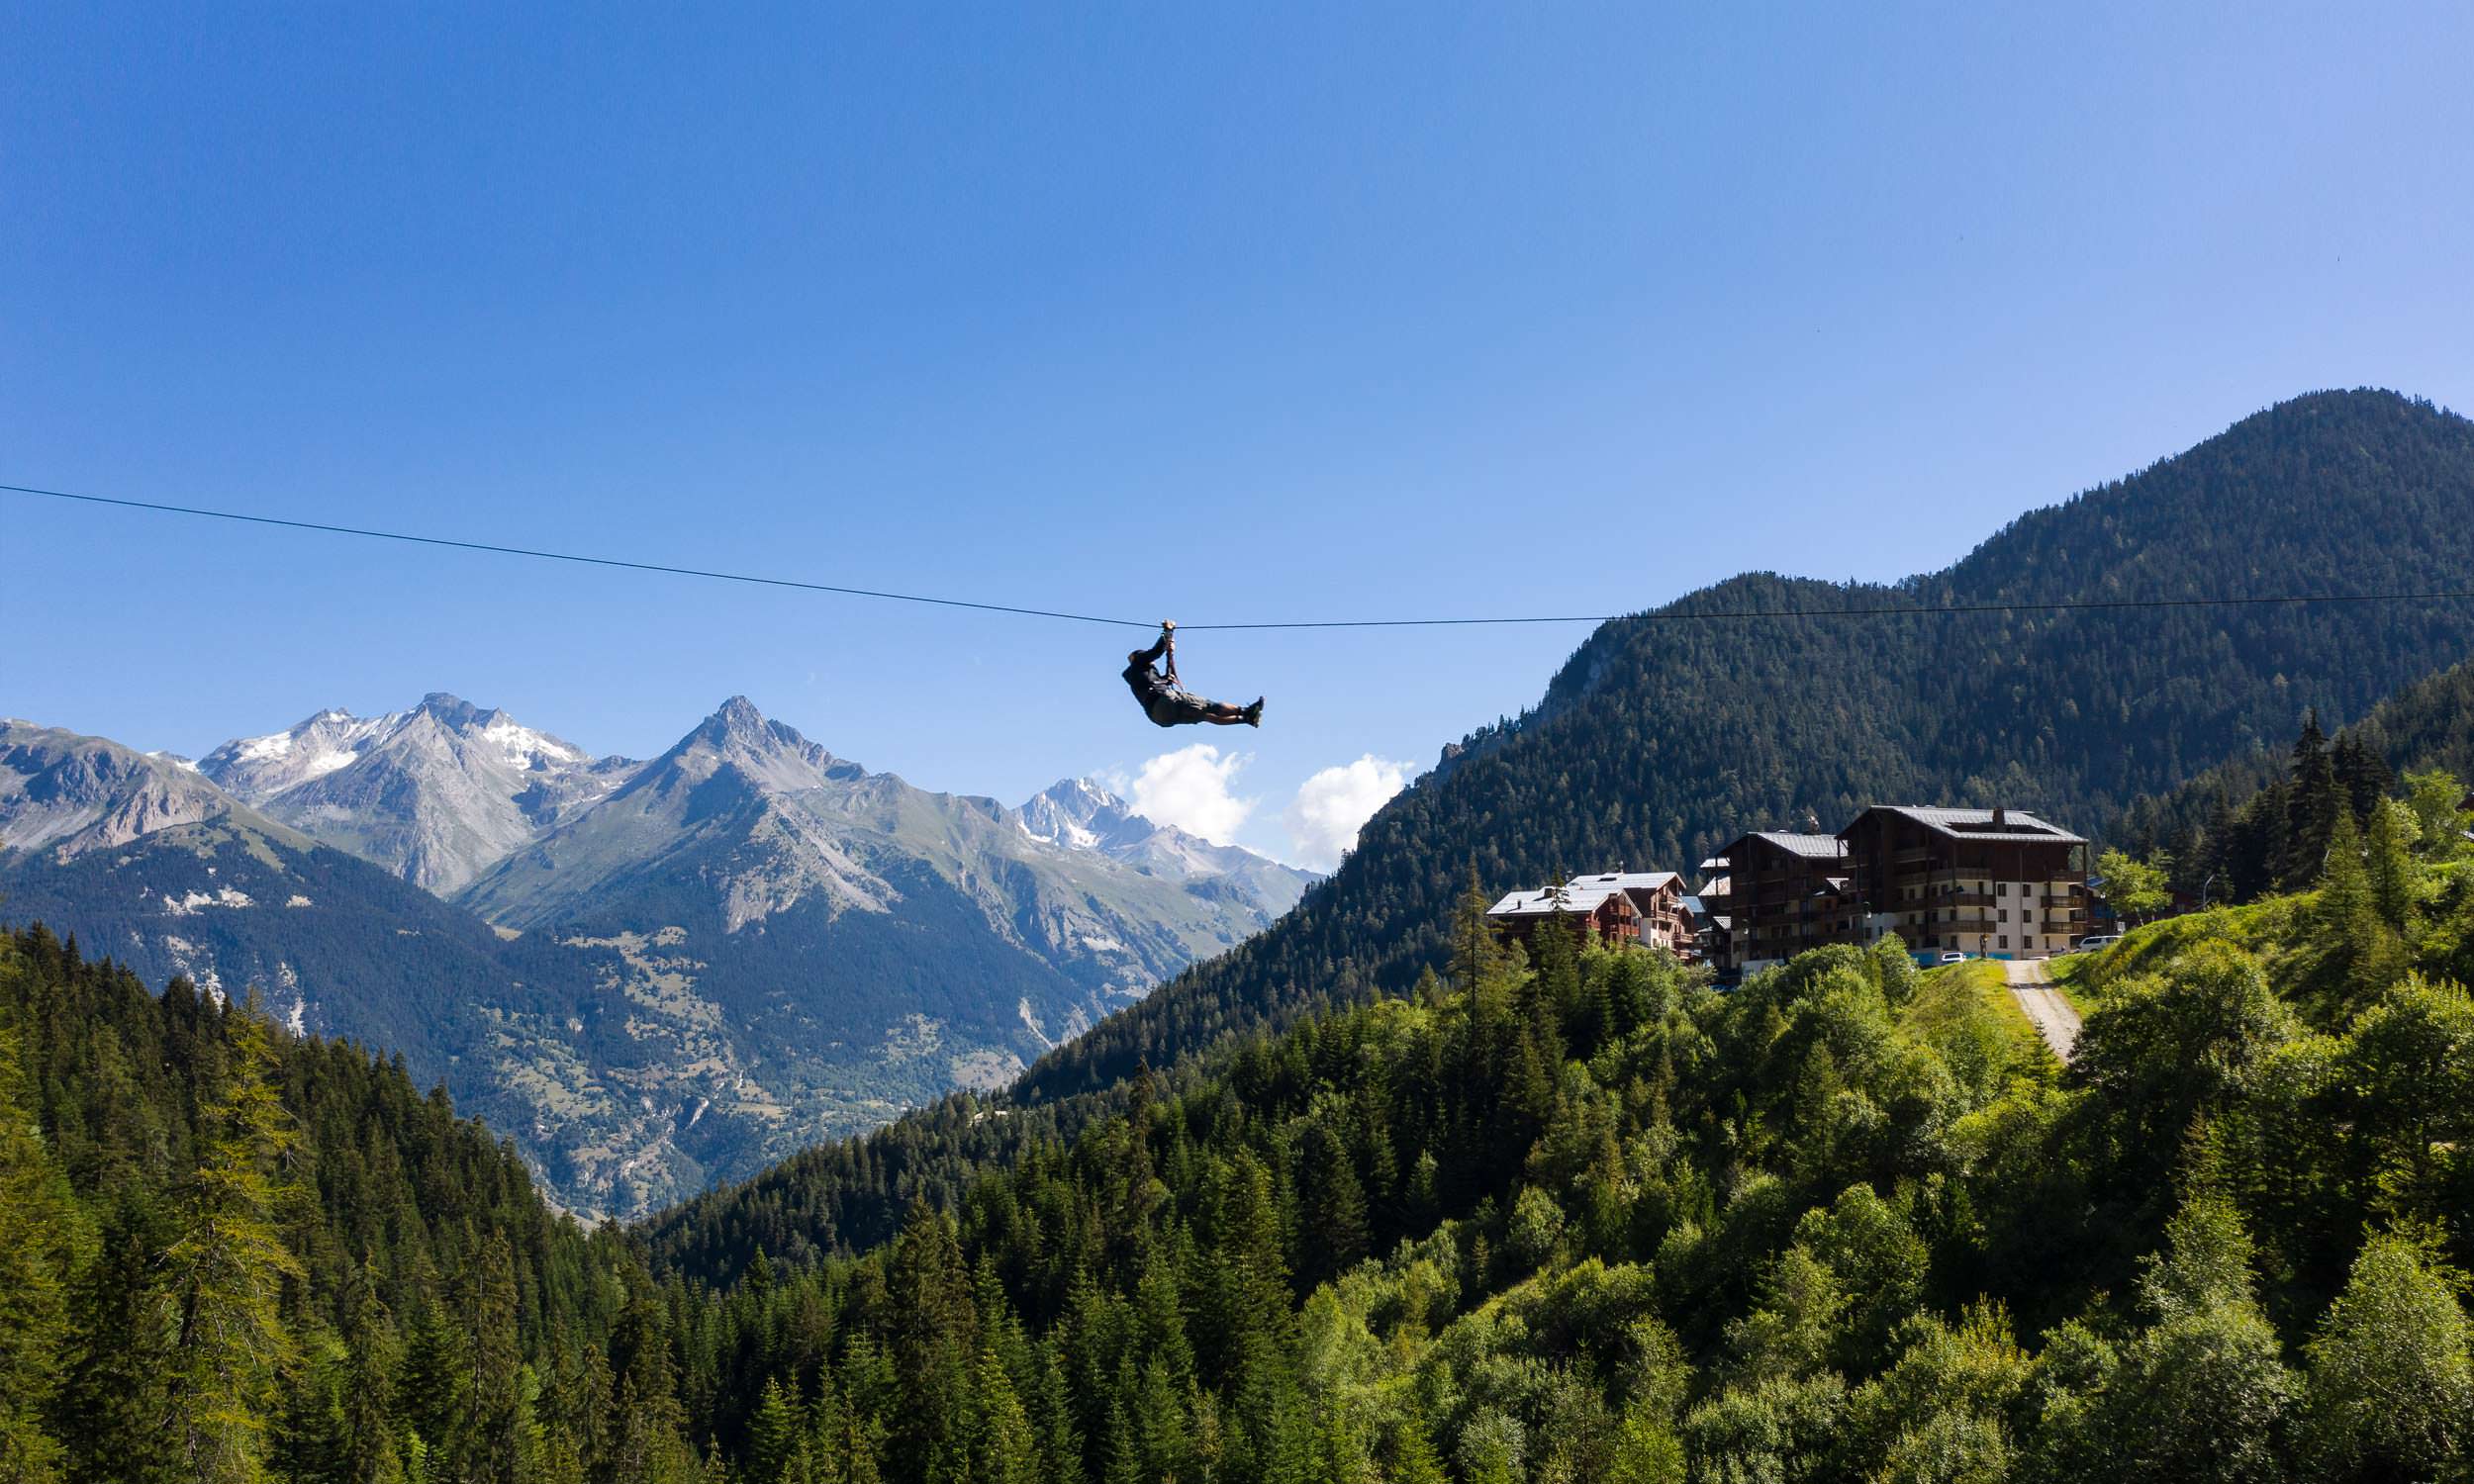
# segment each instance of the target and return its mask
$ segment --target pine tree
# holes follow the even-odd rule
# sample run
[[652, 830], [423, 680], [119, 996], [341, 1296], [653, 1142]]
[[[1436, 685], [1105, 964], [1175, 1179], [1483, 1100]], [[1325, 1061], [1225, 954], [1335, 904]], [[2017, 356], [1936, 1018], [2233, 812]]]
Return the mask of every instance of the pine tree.
[[2319, 877], [2339, 818], [2352, 818], [2349, 801], [2339, 786], [2315, 709], [2307, 713], [2305, 725], [2292, 750], [2289, 773], [2289, 795], [2286, 801], [2287, 832], [2281, 877], [2293, 889], [2300, 889]]
[[179, 1476], [173, 1438], [162, 1428], [170, 1357], [170, 1329], [156, 1290], [155, 1258], [165, 1241], [155, 1212], [126, 1190], [108, 1213], [96, 1252], [72, 1294], [66, 1374], [57, 1405], [58, 1435], [68, 1447], [66, 1477], [74, 1484], [168, 1484]]
[[528, 1424], [522, 1388], [522, 1355], [519, 1345], [513, 1253], [503, 1234], [492, 1233], [458, 1275], [472, 1407], [472, 1461], [465, 1474], [476, 1484], [517, 1484], [524, 1434]]
[[1366, 1200], [1350, 1152], [1326, 1120], [1317, 1120], [1305, 1131], [1296, 1185], [1298, 1255], [1296, 1270], [1300, 1281], [1312, 1285], [1335, 1278], [1366, 1255], [1371, 1240]]
[[1042, 1478], [1038, 1445], [1027, 1414], [1003, 1366], [992, 1349], [981, 1354], [974, 1400], [977, 1416], [970, 1447], [970, 1479], [976, 1484], [1034, 1484]]
[[423, 1307], [412, 1326], [400, 1373], [398, 1402], [404, 1426], [420, 1438], [431, 1467], [459, 1473], [458, 1461], [469, 1453], [472, 1429], [472, 1383], [467, 1350], [453, 1323], [436, 1305]]
[[895, 1436], [899, 1454], [925, 1480], [955, 1478], [968, 1449], [964, 1433], [973, 1366], [980, 1347], [971, 1283], [951, 1221], [919, 1198], [913, 1202], [888, 1265], [893, 1365], [904, 1408]]
[[777, 1376], [767, 1379], [750, 1427], [745, 1475], [751, 1484], [782, 1484], [803, 1432], [800, 1410]]
[[0, 1023], [0, 1478], [37, 1484], [54, 1477], [61, 1449], [46, 1428], [44, 1414], [57, 1386], [60, 1348], [67, 1329], [63, 1283], [71, 1258], [71, 1200], [63, 1177], [48, 1154], [26, 1099], [15, 1035]]
[[252, 1005], [226, 1013], [231, 1059], [224, 1091], [203, 1121], [199, 1162], [181, 1206], [175, 1239], [165, 1257], [165, 1301], [173, 1325], [168, 1429], [177, 1441], [186, 1475], [202, 1484], [249, 1484], [263, 1475], [264, 1440], [276, 1381], [294, 1357], [294, 1343], [279, 1310], [283, 1282], [306, 1278], [305, 1268], [280, 1239], [276, 1209], [289, 1190], [288, 1160], [300, 1138], [282, 1102], [270, 1028]]
[[2416, 901], [2416, 887], [2420, 873], [2412, 855], [2413, 824], [2404, 804], [2378, 797], [2368, 811], [2368, 825], [2364, 845], [2371, 899], [2381, 918], [2400, 934], [2409, 932]]
[[347, 1387], [342, 1399], [342, 1465], [337, 1484], [401, 1484], [403, 1472], [398, 1432], [388, 1404], [390, 1392], [390, 1360], [394, 1346], [390, 1317], [377, 1292], [377, 1273], [364, 1261], [357, 1275], [343, 1341], [348, 1354]]
[[2411, 963], [2398, 933], [2381, 914], [2359, 837], [2349, 813], [2339, 813], [2332, 829], [2315, 916], [2326, 957], [2325, 975], [2344, 1003], [2369, 1004], [2383, 989], [2403, 976]]

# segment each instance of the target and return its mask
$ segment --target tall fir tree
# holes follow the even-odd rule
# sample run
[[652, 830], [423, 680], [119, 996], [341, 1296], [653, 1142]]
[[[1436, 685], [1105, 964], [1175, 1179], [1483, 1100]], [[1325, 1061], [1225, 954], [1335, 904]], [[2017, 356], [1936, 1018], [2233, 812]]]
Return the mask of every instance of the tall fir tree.
[[283, 1285], [306, 1277], [304, 1267], [282, 1240], [278, 1208], [290, 1191], [290, 1158], [300, 1140], [294, 1120], [283, 1104], [271, 1028], [252, 1004], [224, 1012], [231, 1057], [224, 1090], [204, 1119], [198, 1166], [180, 1205], [176, 1235], [164, 1258], [164, 1299], [173, 1327], [167, 1429], [176, 1438], [186, 1476], [204, 1484], [252, 1484], [264, 1474], [264, 1444], [277, 1382], [294, 1358], [295, 1346], [281, 1310]]

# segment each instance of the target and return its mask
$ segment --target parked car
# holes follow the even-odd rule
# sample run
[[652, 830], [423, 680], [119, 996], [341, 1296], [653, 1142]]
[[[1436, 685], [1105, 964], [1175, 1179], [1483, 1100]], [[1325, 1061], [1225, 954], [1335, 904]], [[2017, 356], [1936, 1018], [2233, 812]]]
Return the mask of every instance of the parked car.
[[1939, 955], [1937, 961], [1938, 965], [1948, 965], [1958, 964], [1966, 962], [1968, 957], [1965, 953], [1956, 951], [1945, 951]]
[[2121, 942], [2121, 934], [2100, 934], [2085, 936], [2078, 940], [2076, 947], [2079, 952], [2097, 951]]

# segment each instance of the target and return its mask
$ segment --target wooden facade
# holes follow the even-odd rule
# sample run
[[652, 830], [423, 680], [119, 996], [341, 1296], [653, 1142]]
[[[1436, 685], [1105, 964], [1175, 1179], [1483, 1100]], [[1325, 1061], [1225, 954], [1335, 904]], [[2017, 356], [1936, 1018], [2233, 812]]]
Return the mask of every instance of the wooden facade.
[[1839, 834], [1862, 906], [1859, 938], [1869, 942], [1894, 933], [1919, 956], [1954, 951], [1997, 958], [2040, 958], [2068, 950], [2089, 928], [2084, 840], [2022, 810], [1873, 806]]
[[1621, 889], [1569, 885], [1507, 895], [1487, 910], [1486, 918], [1508, 940], [1527, 944], [1543, 924], [1553, 923], [1573, 934], [1579, 945], [1619, 946], [1639, 941], [1638, 914], [1629, 895]]
[[1568, 885], [1576, 889], [1597, 888], [1623, 891], [1632, 904], [1636, 918], [1636, 939], [1645, 946], [1664, 949], [1688, 962], [1699, 959], [1701, 926], [1693, 899], [1686, 893], [1682, 877], [1672, 872], [1619, 873], [1575, 877]]
[[1726, 958], [1718, 962], [1722, 969], [1739, 972], [1763, 967], [1825, 944], [1857, 941], [1862, 907], [1846, 864], [1843, 846], [1836, 836], [1785, 832], [1756, 832], [1740, 837], [1722, 852], [1726, 864], [1725, 890], [1713, 897], [1705, 885], [1704, 903], [1729, 918]]

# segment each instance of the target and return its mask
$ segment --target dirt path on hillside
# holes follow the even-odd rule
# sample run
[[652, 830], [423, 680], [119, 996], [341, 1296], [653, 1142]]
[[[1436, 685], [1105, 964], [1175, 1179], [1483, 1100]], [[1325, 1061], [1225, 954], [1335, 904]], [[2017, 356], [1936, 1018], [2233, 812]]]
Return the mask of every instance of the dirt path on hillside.
[[2067, 1063], [2071, 1058], [2081, 1026], [2081, 1017], [2055, 985], [2044, 961], [2011, 960], [2004, 965], [2010, 990], [2035, 1025], [2040, 1035], [2060, 1060]]

